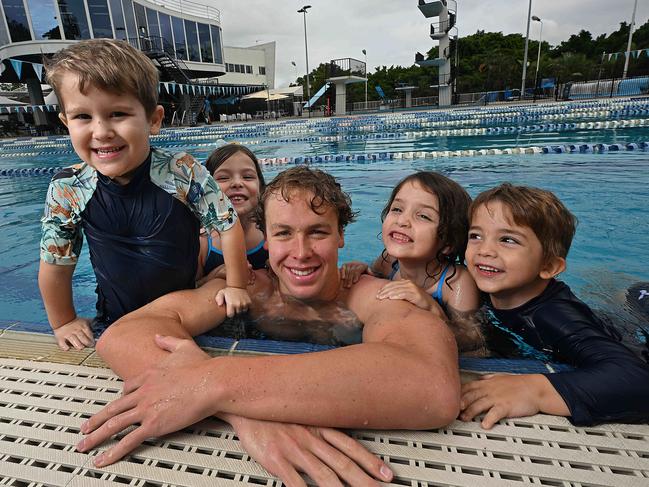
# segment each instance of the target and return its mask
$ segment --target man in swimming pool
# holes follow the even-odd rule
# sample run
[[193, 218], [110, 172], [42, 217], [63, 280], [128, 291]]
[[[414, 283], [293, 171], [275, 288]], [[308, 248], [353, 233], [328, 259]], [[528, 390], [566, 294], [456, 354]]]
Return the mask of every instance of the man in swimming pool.
[[115, 462], [148, 438], [168, 434], [214, 414], [231, 423], [248, 451], [270, 471], [292, 485], [302, 481], [295, 470], [307, 471], [319, 484], [339, 479], [352, 485], [370, 480], [354, 462], [381, 480], [390, 480], [391, 474], [380, 460], [358, 452], [358, 445], [348, 438], [332, 438], [333, 430], [321, 429], [328, 446], [297, 454], [299, 448], [310, 449], [302, 443], [277, 462], [259, 444], [258, 432], [283, 422], [324, 427], [429, 429], [444, 426], [456, 418], [459, 410], [459, 379], [456, 344], [440, 313], [427, 312], [405, 301], [382, 301], [374, 298], [385, 281], [365, 275], [349, 289], [342, 287], [337, 268], [338, 249], [344, 246], [344, 228], [353, 218], [349, 199], [331, 175], [302, 166], [281, 173], [263, 192], [257, 214], [268, 245], [270, 270], [256, 270], [254, 284], [249, 286], [253, 314], [262, 315], [274, 310], [302, 319], [328, 312], [347, 312], [344, 328], [362, 327], [362, 343], [323, 352], [286, 356], [241, 357], [237, 356], [210, 358], [190, 339], [224, 321], [225, 311], [214, 302], [215, 291], [226, 284], [217, 278], [198, 289], [169, 294], [128, 315], [109, 328], [96, 345], [100, 356], [125, 380], [124, 395], [87, 421], [80, 430], [88, 436], [78, 444], [79, 451], [87, 451], [131, 425], [141, 425], [94, 461], [99, 467]]

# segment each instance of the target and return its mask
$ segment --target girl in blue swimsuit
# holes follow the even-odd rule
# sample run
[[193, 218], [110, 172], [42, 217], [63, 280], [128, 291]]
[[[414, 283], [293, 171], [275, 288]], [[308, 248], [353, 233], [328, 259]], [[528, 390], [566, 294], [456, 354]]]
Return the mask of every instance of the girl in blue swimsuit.
[[377, 299], [404, 299], [424, 309], [432, 309], [439, 303], [448, 314], [455, 312], [472, 312], [478, 308], [479, 294], [476, 285], [463, 264], [468, 232], [467, 210], [471, 200], [466, 191], [456, 182], [440, 174], [430, 171], [414, 173], [402, 180], [394, 189], [387, 204], [381, 214], [382, 222], [382, 237], [385, 249], [369, 268], [366, 263], [354, 262], [345, 264], [341, 270], [343, 281], [348, 285], [356, 281], [364, 271], [391, 280], [378, 292]]
[[[213, 151], [206, 161], [206, 166], [224, 193], [228, 196], [238, 215], [244, 231], [247, 257], [250, 266], [254, 269], [264, 268], [268, 257], [268, 253], [264, 246], [265, 241], [262, 233], [257, 227], [253, 217], [260, 195], [266, 185], [256, 156], [246, 147], [232, 143], [223, 146]], [[201, 246], [199, 260], [199, 274], [196, 279], [199, 285], [208, 279], [219, 276], [224, 270], [220, 266], [224, 263], [219, 234], [208, 235], [204, 233], [201, 238]]]

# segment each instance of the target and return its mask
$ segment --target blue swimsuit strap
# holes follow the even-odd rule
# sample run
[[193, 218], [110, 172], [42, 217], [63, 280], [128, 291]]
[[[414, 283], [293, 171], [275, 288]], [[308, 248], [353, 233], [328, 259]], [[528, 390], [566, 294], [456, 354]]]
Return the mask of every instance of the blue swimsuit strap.
[[[211, 253], [215, 253], [221, 255], [223, 255], [222, 251], [213, 246], [211, 238], [208, 238], [208, 255]], [[246, 251], [246, 255], [250, 255], [260, 250], [263, 246], [265, 242], [265, 239], [261, 239], [263, 240], [256, 246], [252, 249]]]
[[438, 284], [436, 289], [431, 295], [437, 302], [441, 304], [443, 303], [442, 299], [444, 280], [445, 282], [446, 275], [451, 265], [448, 265], [442, 272], [438, 281]]
[[[439, 304], [443, 304], [442, 298], [444, 281], [447, 273], [451, 265], [448, 265], [442, 272], [438, 281], [438, 284], [436, 289], [431, 295]], [[399, 265], [398, 261], [395, 261], [392, 266], [392, 270], [388, 278], [389, 280], [393, 280], [394, 276], [395, 276], [399, 269]]]

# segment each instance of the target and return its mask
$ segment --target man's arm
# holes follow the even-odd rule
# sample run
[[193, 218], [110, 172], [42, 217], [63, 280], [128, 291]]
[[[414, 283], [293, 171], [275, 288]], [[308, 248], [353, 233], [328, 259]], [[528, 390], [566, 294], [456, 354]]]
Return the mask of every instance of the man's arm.
[[[366, 276], [350, 292], [348, 301], [351, 308], [365, 324], [364, 343], [323, 352], [297, 355], [250, 357], [217, 357], [195, 368], [189, 367], [166, 371], [162, 378], [148, 372], [147, 378], [125, 385], [127, 389], [142, 389], [142, 413], [154, 412], [152, 405], [170, 396], [194, 403], [192, 408], [202, 417], [187, 417], [187, 425], [215, 413], [231, 413], [251, 418], [322, 426], [384, 428], [430, 428], [442, 426], [456, 418], [459, 407], [459, 379], [455, 341], [441, 318], [403, 302], [380, 302], [373, 297], [383, 281]], [[183, 338], [202, 332], [223, 319], [223, 310], [211, 300], [215, 285], [209, 284], [199, 289], [169, 295], [129, 315], [111, 327], [98, 344], [98, 350], [119, 375], [130, 376], [145, 369], [142, 356], [156, 354], [153, 336], [168, 334]]]
[[109, 327], [97, 342], [96, 350], [113, 371], [125, 380], [135, 377], [164, 360], [170, 354], [154, 344], [156, 335], [169, 336], [188, 339], [205, 332], [221, 323], [226, 317], [226, 306], [218, 306], [214, 299], [215, 294], [225, 287], [225, 280], [215, 279], [196, 289], [179, 291], [168, 294], [143, 307], [136, 310], [123, 317]]

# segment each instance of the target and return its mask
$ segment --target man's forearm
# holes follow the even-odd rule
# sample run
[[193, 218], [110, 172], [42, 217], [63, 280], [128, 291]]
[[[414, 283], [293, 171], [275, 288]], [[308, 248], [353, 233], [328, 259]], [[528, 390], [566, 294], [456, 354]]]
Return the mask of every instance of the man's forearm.
[[213, 413], [232, 413], [250, 418], [333, 427], [402, 428], [431, 428], [447, 424], [457, 416], [460, 389], [456, 382], [457, 371], [447, 365], [430, 360], [423, 360], [419, 354], [396, 345], [385, 343], [367, 343], [324, 352], [307, 354], [266, 357], [223, 357], [212, 359], [210, 385]]

